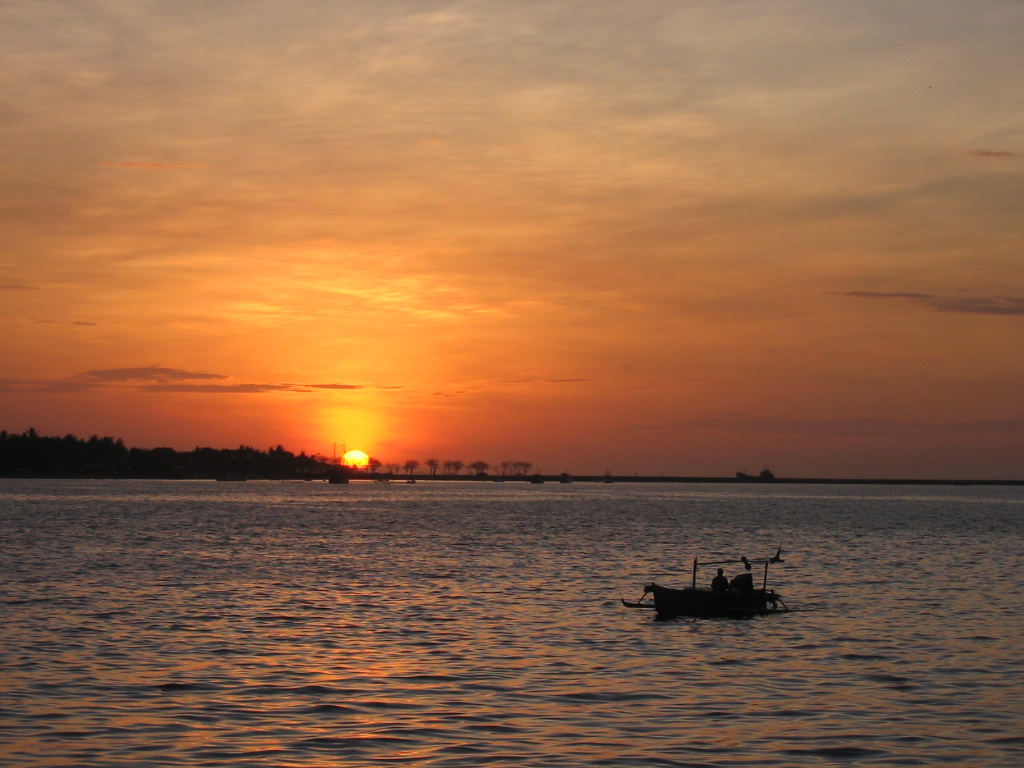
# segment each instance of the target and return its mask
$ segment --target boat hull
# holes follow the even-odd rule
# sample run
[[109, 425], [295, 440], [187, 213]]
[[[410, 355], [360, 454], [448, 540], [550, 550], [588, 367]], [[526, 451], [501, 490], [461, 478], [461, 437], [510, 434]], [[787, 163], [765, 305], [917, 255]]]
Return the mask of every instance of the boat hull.
[[739, 593], [731, 591], [717, 592], [707, 589], [693, 588], [675, 589], [651, 583], [645, 587], [645, 592], [653, 595], [655, 609], [659, 617], [689, 616], [706, 618], [723, 617], [742, 618], [773, 613], [778, 610], [779, 596], [772, 590], [758, 589], [748, 593]]

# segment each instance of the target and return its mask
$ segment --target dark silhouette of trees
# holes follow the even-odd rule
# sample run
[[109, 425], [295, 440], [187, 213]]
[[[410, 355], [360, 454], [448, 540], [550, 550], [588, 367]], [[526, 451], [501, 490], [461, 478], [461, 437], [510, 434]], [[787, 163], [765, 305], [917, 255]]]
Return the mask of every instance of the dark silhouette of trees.
[[[190, 451], [178, 451], [169, 447], [127, 448], [121, 439], [93, 436], [84, 440], [70, 434], [60, 437], [41, 436], [33, 427], [21, 435], [0, 431], [0, 477], [86, 477], [109, 478], [206, 479], [325, 479], [339, 470], [338, 461], [318, 455], [295, 454], [278, 445], [263, 451], [244, 444], [233, 450], [197, 447]], [[388, 475], [398, 475], [402, 469], [411, 477], [420, 466], [425, 466], [433, 477], [443, 465], [444, 476], [457, 477], [466, 467], [477, 477], [486, 477], [490, 466], [486, 461], [475, 461], [466, 466], [462, 461], [429, 459], [422, 463], [412, 458], [402, 464], [385, 462], [370, 457], [366, 471], [348, 469], [348, 476], [381, 479], [381, 467]], [[502, 477], [525, 478], [533, 466], [527, 461], [500, 463]]]
[[522, 461], [512, 461], [510, 462], [502, 462], [501, 466], [503, 476], [524, 477], [529, 473], [533, 466], [530, 462]]
[[126, 473], [131, 467], [131, 454], [122, 441], [107, 437], [101, 438], [93, 436], [87, 440], [81, 440], [70, 434], [63, 437], [50, 437], [40, 436], [33, 427], [21, 435], [0, 432], [0, 474], [7, 476], [25, 475], [106, 474], [116, 475]]
[[251, 478], [288, 479], [322, 475], [328, 468], [324, 462], [302, 453], [297, 456], [279, 445], [264, 452], [243, 444], [236, 449], [196, 448], [192, 451], [180, 452], [168, 447], [128, 449], [120, 439], [93, 436], [85, 441], [69, 434], [63, 437], [41, 437], [34, 428], [20, 435], [0, 431], [0, 476], [15, 477], [64, 477], [213, 478], [219, 477], [237, 479]]

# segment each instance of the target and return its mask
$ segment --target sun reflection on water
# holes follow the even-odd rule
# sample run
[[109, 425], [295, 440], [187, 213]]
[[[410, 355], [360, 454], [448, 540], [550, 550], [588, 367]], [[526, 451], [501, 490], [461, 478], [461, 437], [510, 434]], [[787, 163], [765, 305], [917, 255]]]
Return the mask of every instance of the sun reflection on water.
[[[228, 493], [211, 483], [165, 486], [125, 483], [68, 506], [5, 501], [6, 639], [0, 661], [0, 704], [15, 732], [0, 766], [146, 762], [235, 768], [259, 760], [279, 765], [434, 763], [594, 765], [696, 762], [711, 765], [781, 764], [798, 766], [847, 761], [965, 763], [984, 755], [987, 765], [1016, 765], [1020, 715], [1016, 682], [1024, 664], [1019, 644], [1018, 571], [1005, 573], [1009, 588], [989, 592], [989, 574], [1020, 553], [1017, 511], [987, 505], [979, 516], [950, 504], [967, 558], [946, 558], [951, 528], [909, 500], [845, 501], [833, 490], [825, 526], [817, 499], [721, 496], [710, 489], [455, 487], [246, 483]], [[745, 621], [680, 619], [662, 622], [618, 603], [648, 580], [686, 582], [693, 550], [754, 549], [768, 533], [794, 543], [776, 583], [795, 612]], [[956, 734], [937, 733], [935, 722], [959, 722]]]

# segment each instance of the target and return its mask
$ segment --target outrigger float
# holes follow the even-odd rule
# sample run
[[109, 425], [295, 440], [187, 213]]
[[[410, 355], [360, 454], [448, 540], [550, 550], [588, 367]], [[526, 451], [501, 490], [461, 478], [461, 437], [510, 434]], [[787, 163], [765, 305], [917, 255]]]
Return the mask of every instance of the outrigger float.
[[[783, 562], [781, 547], [773, 557], [751, 560], [743, 556], [738, 560], [708, 561], [700, 562], [696, 557], [693, 562], [692, 587], [680, 589], [665, 587], [652, 582], [644, 586], [644, 595], [636, 602], [621, 600], [626, 607], [655, 609], [659, 618], [686, 616], [705, 618], [748, 618], [754, 616], [789, 611], [779, 594], [767, 587], [769, 564]], [[744, 565], [744, 571], [727, 581], [724, 576], [716, 577], [713, 588], [697, 588], [697, 574], [700, 566], [725, 566], [738, 564]], [[761, 588], [755, 588], [752, 569], [755, 564], [764, 566]], [[653, 601], [647, 599], [648, 594], [653, 597]]]

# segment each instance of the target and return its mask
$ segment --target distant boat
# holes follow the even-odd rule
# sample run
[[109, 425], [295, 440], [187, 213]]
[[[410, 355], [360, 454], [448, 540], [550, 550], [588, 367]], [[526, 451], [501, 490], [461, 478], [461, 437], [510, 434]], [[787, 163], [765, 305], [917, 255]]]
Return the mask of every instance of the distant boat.
[[538, 473], [530, 476], [530, 482], [534, 484], [543, 484], [545, 481], [544, 477]]
[[572, 482], [571, 476], [567, 473], [561, 473], [559, 478], [559, 482], [564, 484]]
[[767, 466], [757, 475], [750, 475], [744, 472], [736, 472], [736, 476], [738, 480], [747, 481], [770, 481], [776, 479], [774, 474]]
[[606, 471], [606, 472], [603, 476], [602, 483], [613, 483], [614, 481], [613, 477], [610, 471]]

